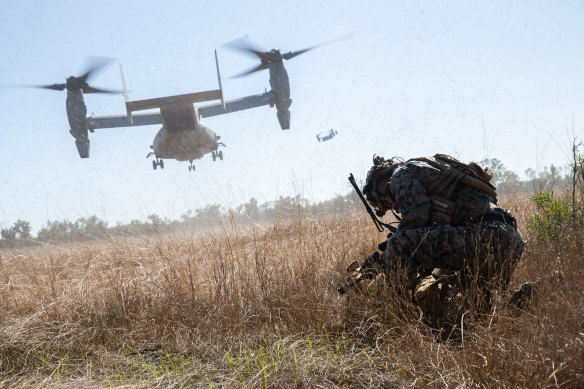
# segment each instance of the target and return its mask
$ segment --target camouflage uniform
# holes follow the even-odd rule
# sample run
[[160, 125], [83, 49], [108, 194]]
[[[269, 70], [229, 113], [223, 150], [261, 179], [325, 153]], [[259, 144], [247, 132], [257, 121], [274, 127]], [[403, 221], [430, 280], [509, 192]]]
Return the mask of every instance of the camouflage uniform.
[[[502, 281], [505, 287], [513, 270], [522, 253], [524, 244], [511, 213], [505, 209], [494, 206], [496, 200], [483, 191], [458, 183], [449, 200], [456, 205], [449, 224], [437, 225], [432, 220], [432, 209], [428, 190], [429, 185], [444, 174], [438, 169], [425, 162], [412, 160], [397, 166], [387, 180], [386, 188], [395, 203], [395, 207], [401, 218], [398, 230], [388, 239], [383, 261], [387, 268], [396, 270], [405, 268], [409, 283], [414, 283], [417, 277], [435, 268], [444, 268], [465, 271], [477, 271], [483, 281]], [[488, 211], [473, 218], [469, 216], [477, 209], [485, 206]]]

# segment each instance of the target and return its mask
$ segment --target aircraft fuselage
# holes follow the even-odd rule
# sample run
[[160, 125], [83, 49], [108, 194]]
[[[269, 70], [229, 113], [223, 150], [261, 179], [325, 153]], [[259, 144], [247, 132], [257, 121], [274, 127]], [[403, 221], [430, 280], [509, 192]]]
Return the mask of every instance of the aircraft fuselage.
[[219, 145], [217, 136], [209, 127], [199, 121], [197, 129], [191, 129], [178, 131], [163, 126], [156, 135], [153, 141], [152, 147], [155, 157], [163, 159], [175, 159], [179, 161], [190, 161], [200, 159], [206, 154], [216, 151]]

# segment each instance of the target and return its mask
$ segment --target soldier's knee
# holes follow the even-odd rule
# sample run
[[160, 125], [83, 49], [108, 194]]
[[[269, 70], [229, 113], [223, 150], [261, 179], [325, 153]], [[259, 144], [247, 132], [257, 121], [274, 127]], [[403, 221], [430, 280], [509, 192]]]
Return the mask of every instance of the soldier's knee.
[[408, 248], [409, 244], [409, 240], [407, 236], [407, 232], [404, 230], [398, 230], [387, 240], [387, 246], [385, 251], [388, 257], [392, 258], [396, 258], [409, 255], [409, 250]]

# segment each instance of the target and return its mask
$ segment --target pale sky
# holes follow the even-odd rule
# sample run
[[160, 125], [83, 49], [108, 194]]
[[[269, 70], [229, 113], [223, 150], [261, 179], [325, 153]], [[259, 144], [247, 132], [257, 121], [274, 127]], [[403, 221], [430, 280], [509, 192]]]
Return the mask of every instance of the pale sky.
[[[217, 88], [213, 50], [217, 48], [226, 100], [260, 93], [269, 88], [267, 70], [239, 80], [228, 78], [255, 65], [255, 61], [221, 46], [244, 35], [265, 49], [298, 50], [352, 32], [352, 38], [310, 52], [285, 62], [291, 82], [291, 130], [280, 131], [274, 108], [263, 107], [204, 120], [225, 142], [224, 161], [213, 162], [209, 154], [195, 163], [198, 170], [189, 173], [187, 163], [165, 160], [165, 170], [154, 170], [146, 155], [159, 126], [95, 130], [91, 135], [91, 159], [80, 159], [70, 134], [65, 109], [66, 92], [0, 86], [1, 127], [0, 228], [11, 226], [18, 218], [30, 221], [35, 232], [49, 220], [73, 220], [94, 215], [111, 223], [142, 219], [153, 213], [170, 219], [211, 203], [233, 208], [254, 196], [260, 203], [299, 193], [310, 201], [321, 201], [349, 191], [348, 173], [363, 179], [374, 154], [406, 158], [447, 152], [465, 161], [498, 158], [510, 169], [522, 175], [527, 168], [540, 169], [551, 164], [563, 165], [569, 162], [571, 137], [584, 138], [584, 2], [554, 0], [496, 1], [286, 1], [49, 1], [3, 0], [0, 4], [0, 84], [51, 84], [64, 82], [66, 77], [83, 73], [88, 56], [110, 56], [122, 62], [132, 101]], [[87, 112], [97, 115], [125, 114], [123, 97], [116, 95], [86, 95]], [[93, 78], [91, 85], [107, 88], [122, 88], [118, 68], [115, 62]], [[333, 140], [319, 144], [315, 134], [333, 128], [339, 132]]]

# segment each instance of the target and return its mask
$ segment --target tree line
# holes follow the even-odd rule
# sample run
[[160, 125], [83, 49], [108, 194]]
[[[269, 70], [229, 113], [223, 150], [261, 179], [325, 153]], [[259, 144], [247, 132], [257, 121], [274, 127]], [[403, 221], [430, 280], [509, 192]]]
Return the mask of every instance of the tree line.
[[33, 237], [31, 225], [28, 221], [18, 220], [10, 227], [0, 230], [0, 247], [20, 247], [53, 241], [66, 243], [71, 242], [79, 242], [103, 239], [112, 236], [139, 236], [173, 232], [195, 228], [203, 228], [216, 226], [219, 219], [231, 217], [243, 222], [273, 222], [280, 219], [285, 219], [302, 214], [339, 214], [355, 209], [361, 204], [356, 192], [351, 192], [345, 195], [338, 195], [332, 199], [316, 203], [311, 203], [299, 195], [293, 196], [281, 196], [276, 200], [259, 204], [255, 197], [233, 209], [226, 209], [218, 204], [213, 204], [187, 212], [181, 216], [179, 220], [173, 220], [161, 217], [155, 213], [147, 216], [146, 220], [133, 220], [128, 223], [119, 223], [110, 227], [107, 222], [94, 215], [86, 218], [80, 218], [75, 221], [64, 220], [48, 221]]
[[[259, 204], [255, 197], [233, 209], [224, 209], [220, 204], [214, 204], [188, 211], [177, 220], [163, 218], [155, 213], [147, 216], [146, 220], [133, 220], [128, 223], [119, 223], [110, 227], [107, 222], [94, 215], [86, 218], [82, 217], [74, 221], [64, 220], [48, 221], [33, 237], [30, 222], [23, 220], [18, 220], [11, 226], [0, 230], [0, 247], [18, 247], [38, 244], [53, 241], [66, 243], [98, 240], [113, 236], [139, 236], [173, 232], [195, 228], [202, 228], [216, 226], [218, 220], [231, 216], [242, 222], [272, 222], [301, 215], [336, 214], [354, 210], [364, 210], [356, 191], [351, 190], [348, 194], [340, 195], [328, 200], [312, 203], [298, 195], [294, 196], [281, 196], [276, 200]], [[500, 193], [511, 192], [540, 192], [554, 187], [570, 185], [574, 179], [572, 166], [557, 167], [552, 165], [537, 173], [532, 168], [526, 171], [527, 180], [520, 180], [516, 173], [506, 169], [503, 163], [495, 158], [481, 160], [479, 165], [490, 168], [493, 174], [492, 182], [498, 187]]]

